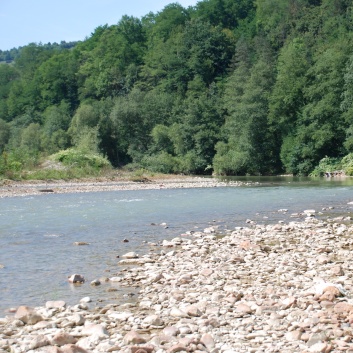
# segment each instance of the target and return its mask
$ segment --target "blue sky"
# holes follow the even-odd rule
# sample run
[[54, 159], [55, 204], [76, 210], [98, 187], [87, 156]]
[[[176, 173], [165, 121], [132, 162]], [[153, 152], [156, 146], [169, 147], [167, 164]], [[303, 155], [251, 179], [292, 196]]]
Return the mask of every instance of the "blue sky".
[[151, 11], [155, 13], [161, 10], [168, 4], [176, 1], [184, 7], [193, 6], [199, 1], [195, 0], [181, 0], [177, 1], [169, 0], [156, 0], [152, 1], [140, 0], [50, 0], [0, 0], [0, 50], [7, 50], [14, 47], [23, 46], [33, 42], [37, 43], [60, 42], [61, 40], [70, 41], [82, 40], [89, 36], [93, 32], [95, 28], [106, 23], [110, 25], [118, 22], [122, 16], [126, 14], [140, 18]]

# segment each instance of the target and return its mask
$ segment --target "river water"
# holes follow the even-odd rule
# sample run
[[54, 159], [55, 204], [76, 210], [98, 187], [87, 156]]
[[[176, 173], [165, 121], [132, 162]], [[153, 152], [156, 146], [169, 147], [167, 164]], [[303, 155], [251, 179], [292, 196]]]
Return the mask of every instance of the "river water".
[[[353, 179], [333, 180], [285, 177], [236, 178], [238, 180], [250, 181], [259, 183], [252, 186], [190, 189], [173, 189], [105, 192], [70, 194], [51, 194], [27, 197], [17, 197], [0, 199], [0, 261], [5, 267], [0, 270], [0, 315], [9, 308], [24, 304], [33, 306], [42, 305], [48, 300], [64, 300], [69, 304], [76, 304], [83, 296], [90, 296], [94, 302], [103, 299], [104, 303], [125, 300], [127, 290], [116, 286], [116, 292], [108, 291], [112, 284], [106, 284], [96, 287], [89, 286], [92, 280], [103, 276], [110, 277], [119, 273], [122, 267], [118, 265], [118, 257], [129, 251], [135, 251], [142, 255], [151, 251], [146, 242], [155, 242], [176, 237], [189, 230], [202, 230], [210, 225], [218, 225], [220, 230], [233, 229], [237, 226], [244, 226], [246, 219], [251, 219], [263, 224], [289, 220], [290, 214], [300, 212], [306, 209], [314, 209], [318, 211], [325, 207], [333, 206], [329, 216], [341, 214], [350, 215], [353, 207], [347, 203], [353, 200]], [[75, 272], [84, 275], [87, 281], [81, 287], [68, 284], [67, 277]], [[73, 242], [89, 242], [89, 246], [74, 246]], [[288, 209], [287, 215], [278, 212], [279, 209]], [[155, 247], [153, 251], [161, 251], [161, 247]], [[129, 242], [122, 241], [127, 238]]]

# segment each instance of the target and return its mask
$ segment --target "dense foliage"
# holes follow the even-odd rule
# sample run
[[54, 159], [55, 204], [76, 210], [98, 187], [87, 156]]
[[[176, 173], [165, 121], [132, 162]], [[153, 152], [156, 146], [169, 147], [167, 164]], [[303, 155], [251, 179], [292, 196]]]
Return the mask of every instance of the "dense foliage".
[[9, 63], [0, 63], [0, 174], [10, 176], [24, 169], [34, 168], [51, 155], [52, 160], [95, 168], [128, 165], [168, 173], [213, 173], [226, 175], [290, 173], [320, 175], [323, 169], [344, 168], [352, 174], [353, 129], [353, 6], [349, 0], [202, 0], [194, 7], [185, 8], [173, 2], [158, 13], [150, 13], [140, 19], [124, 15], [115, 25], [98, 27], [85, 41], [71, 44], [63, 42], [59, 45], [30, 44], [12, 52], [0, 52]]

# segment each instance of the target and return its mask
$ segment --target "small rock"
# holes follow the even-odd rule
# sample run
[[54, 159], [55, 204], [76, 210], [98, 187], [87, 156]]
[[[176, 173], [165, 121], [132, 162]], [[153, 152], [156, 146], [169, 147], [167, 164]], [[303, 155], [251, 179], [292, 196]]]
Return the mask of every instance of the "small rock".
[[135, 331], [130, 331], [124, 336], [123, 340], [125, 344], [139, 344], [146, 343], [146, 339], [141, 336], [140, 334]]
[[323, 255], [319, 255], [316, 259], [319, 264], [326, 264], [330, 262], [331, 262], [331, 260], [327, 255], [321, 254]]
[[91, 281], [90, 285], [94, 286], [98, 286], [102, 284], [101, 283], [98, 279], [94, 279], [96, 280]]
[[164, 324], [163, 320], [157, 315], [151, 315], [149, 316], [148, 316], [142, 321], [146, 324], [154, 326], [163, 326]]
[[72, 321], [75, 325], [80, 326], [84, 324], [85, 323], [85, 319], [81, 314], [75, 313], [71, 318], [71, 323]]
[[91, 298], [87, 296], [87, 297], [82, 298], [80, 301], [80, 303], [88, 303], [92, 302]]
[[346, 302], [338, 302], [334, 307], [334, 312], [338, 314], [344, 314], [348, 315], [349, 313], [353, 312], [353, 305], [349, 304]]
[[67, 344], [73, 344], [77, 342], [77, 339], [71, 335], [65, 332], [60, 331], [56, 333], [52, 339], [51, 342], [52, 345], [63, 346]]
[[309, 339], [307, 343], [308, 346], [310, 347], [318, 343], [326, 342], [327, 341], [327, 337], [325, 333], [326, 332], [318, 332], [320, 333], [315, 333], [311, 334]]
[[61, 347], [60, 350], [47, 351], [49, 352], [47, 353], [91, 353], [85, 349], [73, 344], [68, 344], [66, 345]]
[[47, 301], [45, 305], [47, 307], [45, 308], [52, 309], [56, 309], [54, 308], [62, 309], [66, 307], [66, 305], [65, 301]]
[[135, 259], [139, 257], [139, 255], [137, 253], [133, 252], [129, 252], [121, 256], [125, 259]]
[[36, 349], [41, 347], [46, 346], [50, 344], [50, 342], [46, 336], [42, 335], [38, 335], [31, 341], [30, 345], [31, 349]]
[[284, 309], [284, 310], [289, 308], [293, 306], [296, 302], [296, 298], [294, 297], [289, 297], [285, 299], [282, 302], [282, 309]]
[[167, 326], [169, 327], [165, 327], [163, 330], [164, 335], [169, 336], [177, 336], [179, 333], [179, 329], [177, 327], [173, 326]]
[[207, 333], [206, 333], [201, 337], [200, 342], [201, 343], [210, 351], [215, 348], [215, 342], [211, 334]]
[[192, 305], [190, 306], [189, 306], [185, 309], [187, 314], [190, 316], [194, 317], [198, 317], [202, 315], [202, 313], [199, 308], [193, 305]]
[[[331, 351], [332, 347], [327, 344], [326, 342], [318, 342], [309, 348], [309, 352], [318, 353], [329, 353]], [[329, 348], [330, 347], [330, 350]]]
[[175, 317], [185, 318], [189, 317], [185, 312], [177, 308], [173, 307], [170, 312], [170, 316]]
[[131, 346], [130, 349], [131, 353], [152, 353], [154, 350], [155, 349], [154, 346], [144, 345], [140, 346]]
[[244, 303], [240, 303], [240, 304], [236, 306], [236, 312], [241, 313], [247, 314], [248, 313], [252, 313], [253, 311], [250, 307], [250, 306]]
[[182, 351], [187, 351], [186, 347], [184, 347], [186, 346], [180, 343], [174, 345], [170, 348], [169, 348], [167, 352], [170, 353], [174, 353]]
[[70, 276], [68, 280], [71, 283], [84, 283], [85, 281], [84, 277], [82, 275], [76, 274], [74, 274]]
[[288, 341], [293, 341], [300, 340], [302, 335], [302, 332], [298, 330], [294, 330], [294, 331], [287, 332], [285, 336]]
[[98, 337], [104, 337], [109, 336], [109, 334], [105, 327], [99, 324], [88, 323], [86, 320], [84, 328], [82, 330], [82, 334], [85, 335], [94, 335]]

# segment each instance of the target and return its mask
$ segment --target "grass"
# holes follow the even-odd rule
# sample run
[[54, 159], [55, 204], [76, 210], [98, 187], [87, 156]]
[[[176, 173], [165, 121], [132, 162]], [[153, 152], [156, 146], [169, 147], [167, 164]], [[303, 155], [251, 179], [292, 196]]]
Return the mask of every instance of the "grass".
[[76, 167], [70, 167], [63, 169], [48, 169], [40, 167], [28, 170], [13, 171], [0, 174], [0, 185], [4, 185], [11, 181], [33, 181], [37, 182], [42, 181], [50, 181], [48, 180], [58, 181], [62, 180], [67, 181], [73, 180], [78, 181], [117, 181], [140, 182], [146, 183], [147, 182], [152, 182], [155, 180], [168, 180], [178, 178], [185, 178], [185, 176], [151, 172], [145, 169], [141, 170], [141, 169], [133, 171], [131, 169], [127, 170], [123, 168], [115, 169], [111, 167], [98, 169], [97, 168], [83, 167], [80, 168]]

